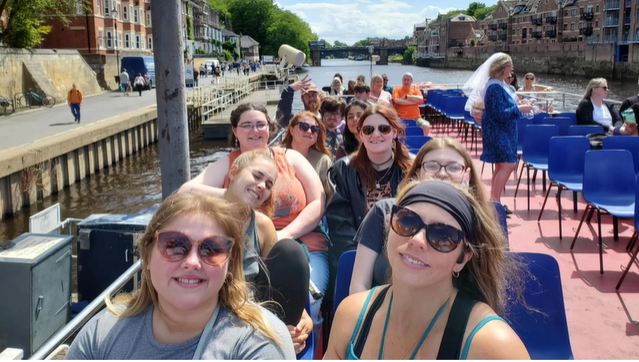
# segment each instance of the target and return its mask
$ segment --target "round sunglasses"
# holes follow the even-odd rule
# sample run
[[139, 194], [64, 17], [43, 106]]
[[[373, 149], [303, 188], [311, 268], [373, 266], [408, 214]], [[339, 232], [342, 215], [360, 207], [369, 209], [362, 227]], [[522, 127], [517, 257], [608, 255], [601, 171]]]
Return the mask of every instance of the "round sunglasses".
[[391, 216], [391, 227], [394, 232], [403, 237], [410, 237], [415, 235], [423, 229], [426, 231], [426, 239], [430, 246], [437, 251], [444, 253], [448, 253], [454, 251], [463, 240], [465, 235], [464, 232], [452, 226], [440, 223], [430, 224], [425, 224], [417, 213], [407, 208], [393, 205]]
[[298, 126], [300, 131], [305, 132], [311, 131], [311, 133], [317, 133], [320, 131], [320, 127], [318, 126], [312, 126], [305, 122], [301, 122], [297, 123], [297, 127]]
[[[377, 128], [381, 134], [386, 135], [387, 135], [391, 132], [392, 128], [390, 125], [386, 125], [382, 124], [377, 126]], [[375, 126], [370, 125], [366, 125], [361, 127], [361, 132], [365, 135], [369, 135], [373, 134], [375, 130]]]
[[198, 254], [201, 260], [206, 264], [213, 266], [220, 265], [226, 261], [235, 242], [233, 238], [223, 235], [212, 235], [205, 238], [196, 243], [187, 235], [179, 231], [167, 230], [157, 231], [155, 236], [160, 254], [166, 259], [172, 262], [178, 262], [186, 259], [194, 245], [198, 247]]

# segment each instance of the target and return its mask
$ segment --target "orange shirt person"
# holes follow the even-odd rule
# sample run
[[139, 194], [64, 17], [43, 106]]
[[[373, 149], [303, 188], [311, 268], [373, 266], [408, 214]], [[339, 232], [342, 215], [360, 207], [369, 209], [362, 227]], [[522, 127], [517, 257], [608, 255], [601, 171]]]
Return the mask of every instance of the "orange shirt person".
[[420, 110], [418, 106], [423, 103], [423, 97], [421, 93], [418, 89], [411, 87], [413, 80], [412, 74], [407, 72], [402, 77], [402, 87], [395, 87], [392, 94], [392, 102], [398, 114], [401, 119], [408, 119], [415, 120], [416, 124], [422, 128], [424, 135], [427, 135], [429, 131], [429, 123], [421, 118]]
[[72, 84], [72, 89], [68, 92], [67, 103], [70, 107], [73, 116], [76, 123], [80, 123], [80, 107], [82, 103], [82, 95], [81, 91], [77, 88], [76, 84]]

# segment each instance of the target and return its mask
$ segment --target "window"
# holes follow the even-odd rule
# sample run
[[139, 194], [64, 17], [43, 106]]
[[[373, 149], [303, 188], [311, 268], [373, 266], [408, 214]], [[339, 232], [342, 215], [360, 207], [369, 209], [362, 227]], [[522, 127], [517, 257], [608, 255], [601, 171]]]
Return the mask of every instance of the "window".
[[598, 21], [595, 21], [595, 27], [598, 27]]
[[572, 9], [571, 12], [571, 16], [575, 16], [576, 14], [576, 9]]
[[82, 15], [84, 11], [83, 8], [83, 1], [81, 0], [75, 0], [75, 7], [76, 15]]
[[117, 5], [118, 16], [117, 18], [121, 20], [121, 16], [122, 12], [121, 11], [121, 7], [119, 3]]
[[593, 8], [590, 4], [587, 8], [587, 12], [590, 13], [594, 12], [593, 11]]
[[140, 24], [144, 25], [142, 24], [144, 24], [144, 19], [143, 10], [141, 9], [139, 10], [139, 14]]
[[128, 13], [127, 9], [129, 9], [125, 6], [123, 9], [123, 18], [124, 20], [128, 20]]
[[595, 12], [599, 12], [599, 5], [596, 5], [596, 9]]
[[579, 29], [582, 29], [583, 26], [582, 23], [579, 23], [578, 26]]
[[96, 8], [95, 6], [96, 15], [100, 15], [101, 9], [101, 5], [100, 0], [96, 0]]
[[575, 30], [575, 25], [576, 24], [572, 23], [570, 25], [570, 30], [573, 31]]
[[152, 13], [148, 12], [146, 14], [146, 22], [147, 26], [151, 26], [151, 14]]
[[582, 6], [579, 10], [579, 14], [583, 14], [584, 13], [584, 9]]
[[112, 35], [111, 31], [107, 31], [106, 35], [106, 44], [107, 48], [111, 48], [113, 46], [112, 39]]
[[124, 39], [125, 41], [124, 46], [125, 44], [125, 48], [129, 48], [130, 46], [130, 39], [129, 34], [125, 34], [125, 39]]
[[109, 16], [109, 0], [104, 0], [104, 16]]
[[140, 47], [140, 36], [138, 35], [136, 35], [136, 48], [139, 49]]
[[563, 30], [566, 31], [568, 26], [568, 24], [564, 23], [563, 26]]
[[148, 37], [148, 44], [147, 48], [150, 50], [152, 50], [153, 49], [152, 44], [152, 37]]
[[133, 11], [132, 9], [132, 13], [134, 14], [134, 23], [138, 23], [138, 13], [132, 6]]
[[568, 10], [564, 11], [564, 16], [568, 16], [568, 11], [566, 11]]
[[99, 48], [101, 48], [105, 45], [103, 45], [104, 40], [103, 39], [103, 30], [99, 28], [98, 37]]

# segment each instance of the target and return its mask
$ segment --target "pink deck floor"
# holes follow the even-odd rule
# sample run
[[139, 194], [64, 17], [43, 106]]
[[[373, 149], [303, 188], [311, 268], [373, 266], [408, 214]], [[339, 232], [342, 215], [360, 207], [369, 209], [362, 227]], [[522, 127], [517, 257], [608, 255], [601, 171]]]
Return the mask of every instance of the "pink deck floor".
[[[619, 240], [614, 242], [612, 219], [609, 215], [602, 216], [604, 275], [599, 274], [596, 213], [589, 224], [583, 225], [573, 251], [570, 246], [586, 204], [579, 194], [578, 213], [573, 212], [572, 192], [562, 191], [563, 240], [559, 240], [556, 197], [556, 187], [553, 187], [540, 222], [536, 222], [545, 196], [542, 190], [541, 171], [537, 177], [536, 184], [531, 184], [530, 211], [527, 211], [526, 172], [524, 171], [518, 195], [514, 198], [516, 183], [512, 175], [500, 200], [514, 212], [508, 219], [510, 250], [546, 253], [553, 256], [559, 263], [571, 344], [575, 359], [614, 359], [639, 360], [639, 266], [635, 262], [619, 291], [614, 290], [623, 270], [630, 260], [630, 256], [626, 251], [627, 244], [634, 231], [633, 220], [619, 220]], [[487, 164], [481, 177], [488, 195], [490, 190], [491, 164]], [[481, 170], [482, 163], [472, 150], [471, 154], [476, 167]], [[456, 131], [448, 131], [449, 135], [463, 142]], [[436, 137], [446, 134], [436, 129], [429, 135]], [[479, 140], [479, 156], [481, 153], [481, 140]]]

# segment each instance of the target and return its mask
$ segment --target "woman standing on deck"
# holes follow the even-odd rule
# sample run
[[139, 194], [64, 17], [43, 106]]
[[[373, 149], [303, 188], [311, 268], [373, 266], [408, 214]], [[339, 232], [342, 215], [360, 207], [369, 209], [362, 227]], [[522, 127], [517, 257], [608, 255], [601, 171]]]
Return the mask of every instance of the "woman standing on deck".
[[[471, 77], [464, 86], [463, 90], [469, 97], [466, 106], [467, 111], [475, 104], [483, 102], [484, 110], [481, 120], [483, 150], [480, 159], [485, 162], [495, 164], [495, 169], [491, 181], [491, 201], [500, 202], [502, 192], [510, 175], [513, 171], [517, 160], [517, 125], [516, 120], [524, 113], [529, 113], [533, 108], [526, 104], [516, 105], [517, 96], [504, 81], [513, 71], [513, 66], [511, 57], [503, 53], [496, 53], [491, 56]], [[507, 213], [512, 212], [504, 205]]]

